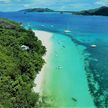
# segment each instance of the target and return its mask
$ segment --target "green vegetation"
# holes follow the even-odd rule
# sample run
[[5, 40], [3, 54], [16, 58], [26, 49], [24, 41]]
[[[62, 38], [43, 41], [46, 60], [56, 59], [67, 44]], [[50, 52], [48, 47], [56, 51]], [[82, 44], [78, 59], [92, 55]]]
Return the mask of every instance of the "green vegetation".
[[48, 8], [32, 8], [28, 9], [20, 10], [22, 12], [53, 12], [55, 11]]
[[102, 7], [94, 9], [86, 10], [85, 10], [78, 12], [73, 12], [73, 14], [80, 15], [90, 15], [103, 16], [108, 16], [108, 7], [106, 6], [102, 6]]
[[[39, 97], [39, 95], [33, 92], [32, 87], [33, 89], [33, 82], [36, 76], [41, 69], [45, 62], [42, 58], [46, 51], [45, 47], [43, 46], [42, 45], [41, 41], [39, 40], [31, 30], [26, 30], [17, 23], [4, 19], [0, 18], [0, 108], [38, 108], [39, 106], [39, 101], [38, 103]], [[24, 46], [26, 47], [21, 47]]]

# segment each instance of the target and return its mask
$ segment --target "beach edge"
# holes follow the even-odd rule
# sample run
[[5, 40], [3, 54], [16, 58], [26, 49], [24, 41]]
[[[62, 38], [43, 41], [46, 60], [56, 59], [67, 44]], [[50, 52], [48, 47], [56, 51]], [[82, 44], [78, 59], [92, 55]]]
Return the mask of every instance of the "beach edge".
[[39, 75], [38, 73], [34, 81], [35, 87], [34, 85], [33, 89], [35, 93], [39, 93], [40, 96], [42, 96], [43, 86], [44, 81], [45, 77], [44, 79], [46, 73], [48, 70], [46, 72], [47, 65], [48, 67], [48, 62], [51, 57], [52, 47], [52, 43], [51, 39], [53, 35], [54, 34], [49, 32], [38, 30], [33, 30], [33, 32], [34, 32], [36, 37], [38, 37], [38, 39], [42, 41], [42, 43], [46, 48], [47, 52], [46, 53], [43, 57], [44, 61], [45, 59], [45, 64], [44, 65], [39, 73]]

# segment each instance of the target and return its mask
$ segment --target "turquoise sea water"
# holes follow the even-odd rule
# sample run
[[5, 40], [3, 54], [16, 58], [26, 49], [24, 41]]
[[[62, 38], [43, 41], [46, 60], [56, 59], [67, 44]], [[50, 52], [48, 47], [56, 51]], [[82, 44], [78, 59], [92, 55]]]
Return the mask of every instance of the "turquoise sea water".
[[[58, 33], [54, 37], [53, 42], [55, 43], [54, 47], [56, 47], [53, 49], [59, 49], [56, 51], [54, 51], [52, 59], [52, 61], [54, 61], [52, 65], [54, 69], [51, 70], [55, 70], [51, 72], [55, 74], [54, 78], [55, 82], [59, 81], [58, 85], [54, 84], [55, 86], [53, 87], [61, 87], [60, 92], [61, 92], [61, 93], [57, 92], [62, 95], [63, 91], [64, 90], [70, 94], [68, 97], [68, 94], [66, 100], [70, 99], [69, 100], [67, 104], [71, 104], [70, 97], [73, 97], [78, 100], [77, 105], [80, 99], [80, 103], [83, 99], [85, 100], [89, 97], [88, 95], [84, 96], [82, 96], [81, 92], [74, 92], [75, 87], [79, 89], [78, 83], [79, 85], [79, 82], [82, 83], [82, 89], [87, 87], [87, 83], [88, 81], [89, 90], [92, 97], [92, 99], [95, 105], [99, 108], [108, 108], [108, 17], [96, 16], [77, 16], [69, 14], [49, 13], [29, 13], [25, 14], [20, 12], [11, 12], [9, 13], [0, 13], [0, 17], [8, 18], [14, 20], [18, 22], [22, 22], [24, 26], [24, 27], [29, 28], [43, 30], [52, 32], [54, 33]], [[76, 82], [71, 84], [70, 80], [65, 81], [63, 76], [67, 77], [67, 79], [71, 79], [71, 77]], [[63, 67], [59, 70], [59, 71], [63, 71], [59, 73], [57, 69], [55, 68], [59, 65]], [[97, 48], [92, 48], [89, 46], [93, 44], [96, 44]], [[72, 66], [74, 66], [73, 70], [78, 71], [74, 73], [70, 71]], [[59, 42], [63, 44], [65, 45], [58, 44], [58, 40], [62, 40], [62, 38], [64, 42]], [[64, 33], [64, 29], [65, 31], [67, 29], [71, 31], [70, 33]], [[66, 85], [62, 90], [62, 87], [61, 82]], [[55, 80], [56, 75], [60, 76], [62, 77], [58, 77], [58, 80]], [[56, 59], [53, 60], [53, 57], [54, 59], [57, 52], [58, 54], [58, 58], [56, 55]], [[93, 102], [92, 101], [91, 101], [87, 103], [88, 105]], [[74, 78], [75, 75], [77, 75], [78, 79]], [[58, 60], [62, 57], [66, 59], [64, 59]], [[71, 92], [67, 90], [73, 90], [73, 92], [70, 93]], [[87, 104], [83, 102], [82, 102], [85, 106]], [[71, 74], [65, 74], [67, 73], [65, 72], [69, 73]], [[70, 86], [70, 85], [74, 85], [75, 86]], [[83, 85], [84, 83], [86, 87]], [[65, 35], [66, 37], [63, 36]], [[78, 65], [77, 67], [75, 66]], [[65, 89], [68, 88], [70, 89]]]
[[[93, 101], [88, 88], [88, 85], [86, 77], [86, 73], [84, 69], [84, 60], [82, 52], [85, 48], [80, 46], [76, 46], [71, 40], [69, 37], [60, 34], [54, 33], [53, 37], [52, 38], [53, 46], [52, 55], [50, 63], [50, 70], [46, 76], [45, 79], [43, 90], [43, 94], [48, 97], [49, 100], [52, 99], [51, 101], [53, 105], [59, 108], [67, 108], [76, 107], [80, 108], [83, 107], [88, 108], [86, 107], [94, 108], [94, 106]], [[61, 68], [58, 67], [60, 66]]]

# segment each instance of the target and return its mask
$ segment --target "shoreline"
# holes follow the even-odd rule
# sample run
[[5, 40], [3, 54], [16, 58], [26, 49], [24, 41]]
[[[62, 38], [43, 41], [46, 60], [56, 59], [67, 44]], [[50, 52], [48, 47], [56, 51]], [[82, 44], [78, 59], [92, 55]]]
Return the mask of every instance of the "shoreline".
[[43, 67], [39, 73], [39, 75], [38, 73], [34, 81], [34, 82], [36, 86], [33, 87], [33, 89], [35, 93], [40, 93], [38, 94], [42, 95], [43, 86], [44, 78], [46, 74], [46, 68], [48, 68], [48, 62], [50, 58], [51, 54], [52, 46], [51, 38], [53, 34], [53, 33], [48, 32], [39, 30], [34, 30], [32, 31], [36, 34], [34, 35], [37, 36], [39, 40], [41, 40], [43, 45], [45, 46], [47, 51], [45, 55], [44, 54], [43, 58], [45, 61], [46, 62]]
[[[77, 107], [82, 106], [80, 107], [87, 106], [95, 108], [93, 103], [92, 98], [89, 92], [89, 89], [86, 77], [86, 73], [84, 69], [84, 67], [82, 55], [83, 47], [78, 49], [70, 39], [64, 35], [58, 34], [54, 34], [49, 32], [38, 30], [33, 30], [38, 39], [42, 41], [42, 43], [47, 49], [47, 53], [43, 57], [46, 62], [42, 69], [36, 77], [34, 81], [34, 82], [36, 85], [33, 89], [35, 93], [39, 93], [40, 97], [41, 96], [44, 94], [48, 96], [48, 100], [46, 100], [46, 102], [48, 101], [49, 102], [51, 96], [54, 100], [51, 103], [51, 104], [59, 106], [68, 106]], [[53, 49], [54, 54], [50, 54], [52, 53], [52, 44], [53, 44], [51, 39], [53, 39], [54, 44]], [[58, 66], [62, 66], [61, 68], [57, 68]], [[54, 61], [51, 63], [50, 60], [50, 59], [52, 59], [51, 61]], [[54, 66], [52, 67], [51, 68], [51, 64]], [[52, 38], [52, 34], [53, 36], [55, 38]], [[64, 96], [65, 98], [67, 100], [64, 100]], [[62, 89], [62, 92], [59, 90]], [[79, 82], [78, 80], [80, 80], [80, 84]], [[68, 53], [63, 53], [66, 52]], [[76, 101], [73, 100], [75, 99]], [[83, 84], [83, 88], [82, 86]], [[81, 94], [80, 92], [81, 90]]]
[[[49, 100], [53, 99], [51, 103], [52, 105], [60, 107], [83, 107], [88, 106], [94, 108], [94, 106], [91, 95], [90, 96], [88, 84], [86, 77], [86, 73], [84, 69], [84, 64], [83, 57], [82, 53], [85, 48], [80, 46], [79, 47], [74, 44], [69, 37], [67, 37], [64, 35], [56, 33], [55, 32], [52, 39], [54, 43], [53, 48], [53, 52], [51, 62], [51, 71], [50, 73], [45, 76], [47, 76], [47, 80], [45, 84], [44, 94], [48, 96], [49, 97], [48, 103], [49, 101]], [[62, 93], [61, 91], [62, 89]]]

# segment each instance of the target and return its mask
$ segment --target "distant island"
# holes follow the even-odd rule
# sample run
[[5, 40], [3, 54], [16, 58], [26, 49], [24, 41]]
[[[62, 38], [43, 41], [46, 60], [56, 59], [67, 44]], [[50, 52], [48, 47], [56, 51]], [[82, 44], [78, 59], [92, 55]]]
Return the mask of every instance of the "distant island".
[[86, 10], [81, 11], [77, 12], [72, 12], [73, 14], [78, 15], [90, 15], [103, 16], [108, 16], [108, 7], [106, 6], [102, 6], [102, 7], [94, 9]]
[[55, 11], [48, 8], [32, 8], [28, 9], [20, 10], [20, 12], [53, 12]]
[[31, 12], [57, 12], [61, 14], [66, 13], [72, 13], [74, 11], [58, 11], [47, 8], [28, 8], [30, 9], [19, 10], [19, 12], [24, 12], [25, 14]]
[[108, 16], [108, 7], [107, 6], [103, 6], [98, 8], [88, 10], [76, 11], [77, 12], [73, 11], [57, 11], [47, 8], [33, 8], [21, 10], [18, 12], [25, 12], [23, 13], [30, 12], [59, 12], [61, 14], [68, 13], [76, 15], [90, 15], [103, 16]]

